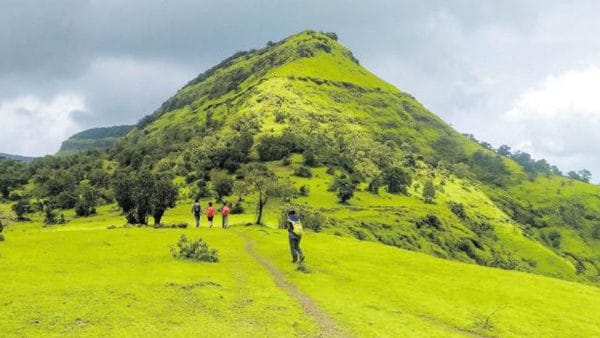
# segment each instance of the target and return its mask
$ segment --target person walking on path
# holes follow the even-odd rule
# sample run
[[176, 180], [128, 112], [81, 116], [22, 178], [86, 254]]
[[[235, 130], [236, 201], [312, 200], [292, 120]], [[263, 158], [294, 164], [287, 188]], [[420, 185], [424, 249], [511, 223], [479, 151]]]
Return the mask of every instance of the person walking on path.
[[303, 228], [299, 217], [294, 210], [290, 210], [288, 214], [288, 233], [290, 249], [293, 263], [302, 263], [305, 258], [304, 254], [300, 247], [300, 242], [302, 238], [303, 232]]
[[223, 229], [228, 228], [228, 218], [230, 211], [227, 202], [224, 202], [222, 208], [221, 207], [222, 223], [222, 227]]
[[192, 207], [192, 213], [194, 216], [195, 221], [196, 225], [196, 228], [199, 228], [200, 224], [201, 214], [201, 207], [198, 199], [195, 199], [195, 201]]
[[216, 211], [216, 210], [213, 206], [212, 202], [208, 202], [208, 207], [206, 211], [207, 218], [209, 222], [211, 229], [213, 226], [213, 221]]

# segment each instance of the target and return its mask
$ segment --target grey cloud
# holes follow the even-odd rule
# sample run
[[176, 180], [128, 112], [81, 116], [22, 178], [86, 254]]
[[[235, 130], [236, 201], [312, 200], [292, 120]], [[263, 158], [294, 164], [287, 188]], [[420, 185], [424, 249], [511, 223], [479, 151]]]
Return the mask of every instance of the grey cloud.
[[[600, 8], [596, 1], [480, 1], [464, 0], [396, 1], [388, 0], [376, 1], [258, 0], [252, 1], [78, 0], [4, 0], [0, 5], [0, 103], [21, 96], [32, 95], [46, 101], [63, 93], [74, 93], [84, 98], [86, 111], [71, 115], [80, 128], [132, 122], [153, 111], [160, 103], [191, 78], [235, 51], [259, 47], [269, 40], [277, 40], [304, 29], [335, 31], [366, 67], [400, 88], [411, 93], [458, 129], [494, 143], [519, 144], [532, 135], [517, 132], [518, 128], [501, 123], [500, 116], [509, 109], [518, 96], [550, 74], [560, 73], [579, 64], [599, 63], [600, 47], [600, 25], [595, 14]], [[534, 142], [539, 156], [547, 156], [549, 160], [562, 161], [563, 157]], [[580, 142], [574, 139], [564, 149], [579, 149]]]

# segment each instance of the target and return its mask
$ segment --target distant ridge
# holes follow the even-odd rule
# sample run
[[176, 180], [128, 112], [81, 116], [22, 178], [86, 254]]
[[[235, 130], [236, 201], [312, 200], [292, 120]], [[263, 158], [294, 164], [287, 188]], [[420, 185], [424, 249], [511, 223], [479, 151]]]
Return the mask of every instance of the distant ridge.
[[59, 153], [70, 152], [91, 149], [103, 149], [108, 148], [113, 145], [118, 138], [122, 137], [136, 126], [130, 125], [119, 125], [121, 126], [102, 127], [85, 130], [74, 135], [62, 143]]
[[36, 157], [32, 157], [17, 155], [12, 154], [0, 153], [0, 158], [4, 158], [16, 161], [25, 162], [30, 162], [37, 158]]

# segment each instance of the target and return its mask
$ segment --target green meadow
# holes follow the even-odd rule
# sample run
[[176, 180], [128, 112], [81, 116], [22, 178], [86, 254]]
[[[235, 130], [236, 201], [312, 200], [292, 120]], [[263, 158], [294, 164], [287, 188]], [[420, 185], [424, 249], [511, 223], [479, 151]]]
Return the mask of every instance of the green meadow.
[[[376, 243], [328, 234], [308, 232], [302, 242], [308, 260], [300, 271], [290, 260], [285, 230], [276, 229], [273, 223], [277, 216], [271, 213], [267, 227], [245, 226], [254, 218], [252, 214], [233, 215], [230, 229], [208, 228], [205, 219], [200, 229], [155, 229], [151, 227], [123, 227], [123, 218], [113, 206], [105, 206], [92, 218], [74, 218], [65, 225], [45, 227], [37, 220], [10, 226], [5, 232], [6, 241], [0, 243], [0, 264], [2, 271], [0, 332], [9, 337], [28, 336], [242, 336], [346, 336], [405, 336], [418, 337], [481, 336], [591, 337], [600, 335], [600, 288], [521, 272], [494, 269], [445, 260]], [[220, 252], [219, 263], [197, 263], [173, 259], [169, 250], [183, 233], [190, 238], [201, 237]], [[183, 203], [166, 215], [166, 222], [190, 222], [189, 205]], [[289, 290], [290, 285], [319, 309], [316, 313], [307, 310], [296, 294]], [[279, 285], [277, 278], [284, 279], [285, 285]], [[277, 271], [277, 277], [265, 263]], [[335, 325], [334, 329], [328, 331], [327, 325]]]

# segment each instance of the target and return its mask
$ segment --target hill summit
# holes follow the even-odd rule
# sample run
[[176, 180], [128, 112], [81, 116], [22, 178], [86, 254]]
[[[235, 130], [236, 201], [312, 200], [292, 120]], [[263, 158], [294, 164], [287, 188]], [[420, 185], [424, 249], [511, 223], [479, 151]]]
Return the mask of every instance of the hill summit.
[[512, 154], [507, 146], [497, 150], [469, 135], [462, 135], [421, 105], [413, 96], [394, 87], [363, 68], [352, 52], [338, 42], [336, 34], [305, 31], [259, 49], [237, 53], [193, 79], [152, 114], [145, 117], [113, 150], [114, 159], [123, 167], [137, 168], [150, 165], [155, 171], [167, 171], [181, 177], [181, 189], [191, 198], [210, 188], [211, 172], [222, 170], [242, 180], [239, 169], [251, 162], [266, 162], [280, 177], [291, 177], [295, 188], [302, 190], [290, 203], [304, 206], [324, 216], [322, 230], [476, 264], [534, 272], [572, 280], [597, 281], [600, 270], [600, 227], [595, 220], [600, 208], [598, 187], [562, 176], [557, 168], [519, 152]]

